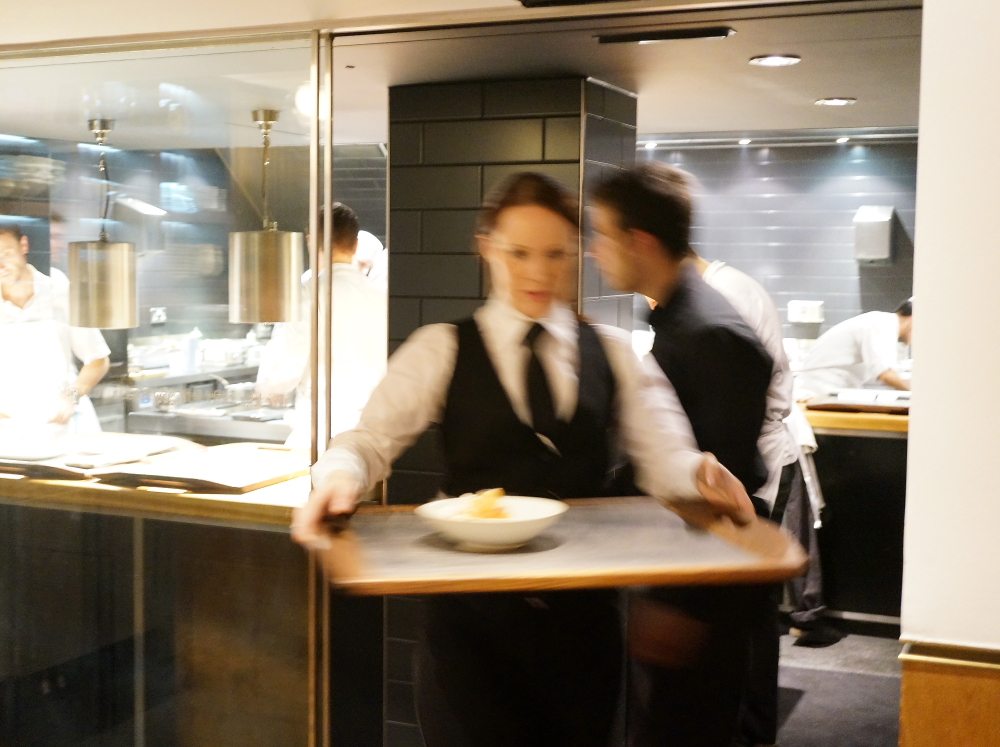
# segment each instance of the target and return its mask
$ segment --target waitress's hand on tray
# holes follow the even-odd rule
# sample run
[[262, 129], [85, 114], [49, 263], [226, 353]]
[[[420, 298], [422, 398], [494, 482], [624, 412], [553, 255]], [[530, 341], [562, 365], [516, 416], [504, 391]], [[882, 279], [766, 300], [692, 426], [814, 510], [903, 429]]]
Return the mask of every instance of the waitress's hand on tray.
[[729, 517], [738, 525], [747, 525], [756, 517], [754, 506], [740, 481], [710, 453], [706, 452], [696, 474], [696, 483], [700, 494], [716, 513]]
[[350, 473], [333, 471], [327, 476], [323, 483], [314, 487], [307, 502], [294, 510], [291, 528], [291, 536], [297, 542], [308, 548], [315, 549], [323, 549], [329, 546], [328, 527], [333, 519], [336, 524], [341, 524], [355, 511], [356, 505], [363, 492], [363, 486]]

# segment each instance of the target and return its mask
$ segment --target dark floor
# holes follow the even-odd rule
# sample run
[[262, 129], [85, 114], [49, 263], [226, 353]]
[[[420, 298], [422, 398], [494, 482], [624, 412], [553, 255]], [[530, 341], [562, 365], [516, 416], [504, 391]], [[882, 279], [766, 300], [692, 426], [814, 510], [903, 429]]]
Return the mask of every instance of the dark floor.
[[788, 635], [782, 636], [779, 681], [779, 744], [784, 747], [888, 747], [898, 743], [898, 724], [900, 671], [898, 657], [902, 645], [895, 639], [849, 634], [840, 641], [826, 648], [810, 648], [793, 645], [795, 639]]

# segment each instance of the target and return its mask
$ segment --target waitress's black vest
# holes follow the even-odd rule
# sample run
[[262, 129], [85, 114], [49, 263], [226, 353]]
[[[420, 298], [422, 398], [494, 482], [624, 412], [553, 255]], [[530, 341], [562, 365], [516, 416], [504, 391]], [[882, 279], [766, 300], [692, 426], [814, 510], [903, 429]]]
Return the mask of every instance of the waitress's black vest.
[[571, 421], [564, 423], [554, 441], [559, 453], [555, 453], [542, 442], [530, 427], [518, 418], [490, 360], [477, 325], [472, 318], [458, 322], [458, 348], [455, 369], [447, 394], [442, 427], [446, 472], [444, 491], [451, 496], [487, 488], [501, 487], [509, 494], [564, 498], [608, 495], [611, 488], [610, 472], [616, 427], [613, 409], [615, 383], [611, 368], [595, 329], [583, 322], [579, 322], [579, 388], [577, 409]]

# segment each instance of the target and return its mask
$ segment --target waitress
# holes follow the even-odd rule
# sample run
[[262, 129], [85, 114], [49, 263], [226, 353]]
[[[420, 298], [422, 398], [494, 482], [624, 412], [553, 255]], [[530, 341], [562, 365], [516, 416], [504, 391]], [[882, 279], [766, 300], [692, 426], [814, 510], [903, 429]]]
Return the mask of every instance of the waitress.
[[[5, 353], [0, 367], [0, 427], [54, 424], [78, 432], [100, 431], [100, 425], [92, 404], [86, 396], [108, 371], [110, 352], [99, 330], [70, 327], [68, 323], [69, 281], [62, 272], [52, 267], [50, 276], [45, 275], [26, 262], [30, 243], [17, 226], [3, 225], [0, 230], [0, 346]], [[73, 359], [74, 355], [84, 363], [77, 373]]]
[[[314, 490], [307, 504], [294, 513], [292, 536], [302, 544], [321, 542], [323, 515], [349, 513], [367, 487], [388, 476], [393, 460], [433, 423], [440, 427], [446, 464], [444, 491], [450, 495], [499, 486], [509, 493], [567, 498], [616, 494], [610, 478], [620, 448], [631, 458], [639, 487], [661, 498], [706, 498], [720, 511], [746, 521], [754, 510], [740, 484], [713, 457], [694, 451], [692, 433], [668, 383], [642, 371], [625, 333], [582, 322], [565, 303], [575, 264], [579, 209], [573, 196], [552, 179], [532, 172], [512, 175], [486, 200], [478, 221], [477, 242], [493, 283], [490, 298], [469, 320], [420, 328], [391, 357], [386, 376], [372, 395], [356, 429], [337, 436], [313, 469]], [[416, 666], [416, 694], [419, 719], [427, 746], [566, 745], [602, 747], [610, 742], [617, 705], [622, 662], [620, 620], [614, 590], [549, 593], [440, 595], [430, 598]]]

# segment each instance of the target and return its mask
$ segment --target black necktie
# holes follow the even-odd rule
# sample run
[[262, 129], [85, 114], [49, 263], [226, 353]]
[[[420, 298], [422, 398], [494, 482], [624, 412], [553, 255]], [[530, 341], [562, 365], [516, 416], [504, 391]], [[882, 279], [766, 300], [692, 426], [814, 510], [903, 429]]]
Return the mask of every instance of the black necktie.
[[559, 425], [555, 412], [551, 390], [535, 346], [539, 335], [545, 331], [543, 326], [538, 323], [534, 323], [525, 337], [524, 344], [529, 348], [530, 354], [527, 369], [527, 386], [528, 400], [532, 417], [533, 427], [536, 432], [547, 437], [551, 440], [555, 437]]

